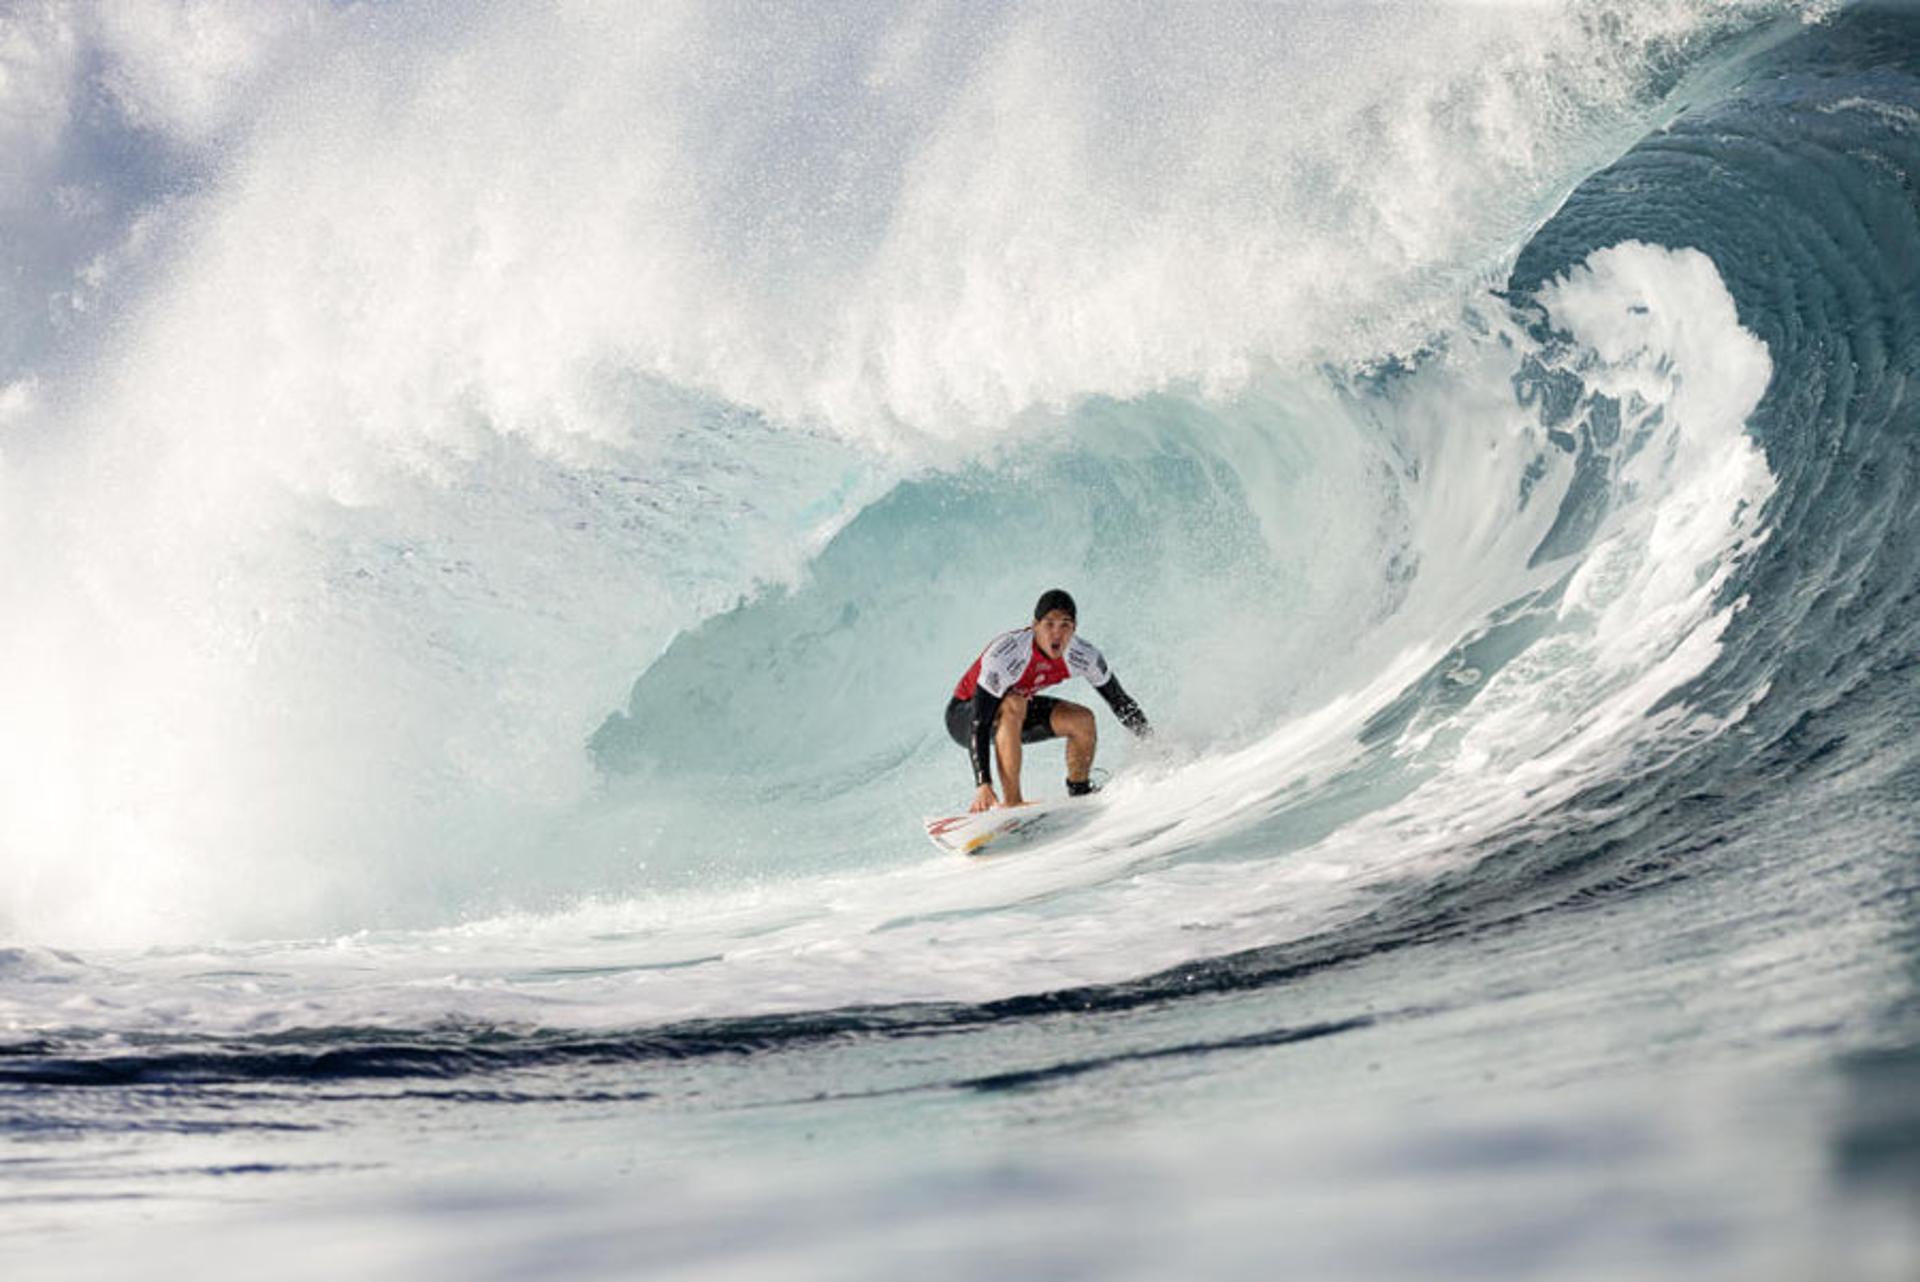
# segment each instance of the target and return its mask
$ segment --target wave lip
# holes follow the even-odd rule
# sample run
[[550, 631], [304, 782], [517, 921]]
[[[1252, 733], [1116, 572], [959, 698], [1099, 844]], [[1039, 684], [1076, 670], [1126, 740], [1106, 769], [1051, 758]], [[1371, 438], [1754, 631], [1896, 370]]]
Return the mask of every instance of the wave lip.
[[1920, 15], [1905, 6], [1861, 5], [1725, 69], [1722, 88], [1580, 185], [1520, 254], [1509, 287], [1522, 298], [1604, 245], [1626, 238], [1694, 248], [1716, 263], [1743, 323], [1765, 344], [1775, 367], [1773, 386], [1747, 425], [1778, 483], [1762, 517], [1773, 534], [1729, 591], [1747, 598], [1723, 639], [1723, 659], [1681, 694], [1706, 708], [1731, 709], [1764, 687], [1769, 693], [1748, 715], [1743, 745], [1723, 745], [1697, 777], [1699, 789], [1717, 792], [1758, 761], [1787, 779], [1846, 741], [1882, 742], [1883, 705], [1908, 701], [1890, 686], [1912, 648], [1906, 609], [1918, 586], [1909, 551], [1920, 539], [1914, 516], [1920, 471], [1908, 442], [1915, 415], [1911, 373], [1920, 343], [1920, 235], [1912, 175], [1920, 172]]

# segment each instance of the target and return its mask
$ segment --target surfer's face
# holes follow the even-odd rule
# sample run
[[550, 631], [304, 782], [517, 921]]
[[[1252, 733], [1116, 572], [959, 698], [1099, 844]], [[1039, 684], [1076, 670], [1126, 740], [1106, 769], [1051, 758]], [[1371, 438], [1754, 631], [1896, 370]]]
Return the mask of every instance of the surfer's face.
[[1055, 609], [1034, 622], [1035, 641], [1050, 658], [1059, 659], [1075, 632], [1077, 622], [1063, 610]]

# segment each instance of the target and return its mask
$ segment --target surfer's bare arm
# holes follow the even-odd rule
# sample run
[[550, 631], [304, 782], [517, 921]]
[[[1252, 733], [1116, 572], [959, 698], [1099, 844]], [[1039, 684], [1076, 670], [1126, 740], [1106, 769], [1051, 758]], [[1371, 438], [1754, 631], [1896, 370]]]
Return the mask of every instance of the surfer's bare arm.
[[1135, 735], [1143, 738], [1150, 736], [1152, 731], [1144, 712], [1123, 688], [1116, 675], [1109, 674], [1107, 680], [1095, 688], [1125, 727]]

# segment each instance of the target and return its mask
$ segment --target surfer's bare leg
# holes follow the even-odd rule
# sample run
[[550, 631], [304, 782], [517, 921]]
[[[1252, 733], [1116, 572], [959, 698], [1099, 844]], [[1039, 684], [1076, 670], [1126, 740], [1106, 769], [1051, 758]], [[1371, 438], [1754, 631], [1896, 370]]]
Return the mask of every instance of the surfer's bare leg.
[[1022, 730], [1027, 710], [1027, 696], [1010, 693], [1002, 700], [995, 729], [996, 754], [1002, 787], [1002, 805], [1013, 806], [1024, 804], [1020, 783], [1022, 759]]
[[1097, 746], [1097, 724], [1093, 714], [1087, 707], [1062, 700], [1051, 711], [1050, 726], [1054, 734], [1067, 739], [1066, 752], [1067, 779], [1071, 782], [1085, 782], [1089, 777]]

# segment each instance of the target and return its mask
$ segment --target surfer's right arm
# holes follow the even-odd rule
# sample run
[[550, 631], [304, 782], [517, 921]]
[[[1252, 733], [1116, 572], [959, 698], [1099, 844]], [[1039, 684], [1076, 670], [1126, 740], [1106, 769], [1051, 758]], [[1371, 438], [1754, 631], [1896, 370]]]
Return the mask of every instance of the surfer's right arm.
[[984, 681], [977, 684], [972, 696], [973, 730], [969, 746], [969, 754], [976, 780], [976, 794], [970, 810], [976, 813], [999, 806], [999, 799], [992, 786], [990, 766], [994, 733], [1003, 700], [1001, 696], [990, 693]]

